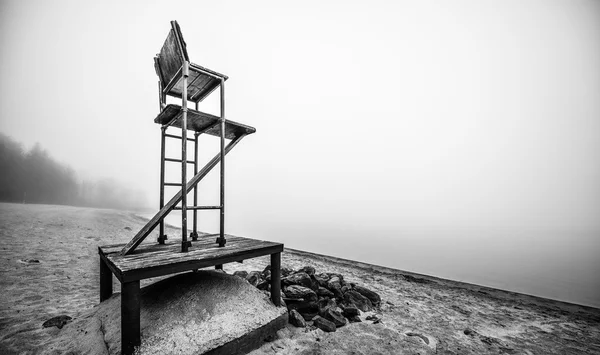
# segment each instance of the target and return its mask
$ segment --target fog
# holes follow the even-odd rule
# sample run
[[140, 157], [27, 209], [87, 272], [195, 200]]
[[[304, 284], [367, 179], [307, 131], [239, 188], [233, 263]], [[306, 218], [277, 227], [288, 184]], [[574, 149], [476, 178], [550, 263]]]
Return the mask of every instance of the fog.
[[[179, 20], [192, 62], [229, 75], [226, 87], [227, 118], [256, 127], [257, 133], [244, 139], [226, 158], [226, 232], [254, 238], [279, 241], [290, 247], [600, 307], [600, 154], [600, 3], [596, 1], [451, 1], [307, 1], [295, 4], [279, 2], [171, 2], [3, 1], [0, 6], [0, 131], [31, 147], [38, 141], [57, 159], [92, 179], [112, 178], [145, 191], [152, 208], [158, 209], [160, 128], [152, 122], [158, 111], [157, 81], [152, 62], [170, 29], [169, 20]], [[201, 203], [215, 204], [218, 200], [217, 170], [201, 183]], [[213, 232], [218, 226], [218, 214], [201, 211], [201, 229]], [[218, 151], [218, 139], [204, 138], [200, 156], [207, 158]], [[203, 111], [218, 113], [217, 93], [200, 106]], [[167, 156], [177, 157], [180, 149], [175, 142], [167, 148]], [[178, 180], [177, 165], [170, 167], [167, 180]]]

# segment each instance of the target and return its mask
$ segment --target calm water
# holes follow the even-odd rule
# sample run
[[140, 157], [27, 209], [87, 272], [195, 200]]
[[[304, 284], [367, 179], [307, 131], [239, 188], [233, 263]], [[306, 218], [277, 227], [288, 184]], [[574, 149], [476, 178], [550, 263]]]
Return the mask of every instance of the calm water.
[[[356, 228], [305, 226], [298, 222], [295, 226], [263, 223], [254, 225], [236, 226], [240, 232], [229, 229], [228, 233], [246, 236], [253, 238], [283, 242], [287, 247], [360, 261], [460, 281], [566, 301], [600, 308], [600, 238], [600, 231], [570, 231], [530, 229], [444, 229], [418, 228], [391, 230], [360, 230]], [[168, 224], [181, 226], [180, 215], [173, 214], [167, 217]], [[143, 215], [149, 219], [153, 215]]]

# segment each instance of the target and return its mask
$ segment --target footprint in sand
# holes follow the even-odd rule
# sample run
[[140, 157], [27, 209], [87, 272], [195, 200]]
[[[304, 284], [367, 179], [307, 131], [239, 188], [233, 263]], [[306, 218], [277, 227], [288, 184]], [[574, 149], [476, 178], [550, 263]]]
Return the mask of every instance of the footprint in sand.
[[434, 349], [436, 348], [436, 340], [432, 338], [431, 339], [428, 337], [422, 334], [414, 332], [408, 332], [404, 334], [407, 336], [413, 337], [417, 337], [419, 338], [427, 345], [431, 348]]

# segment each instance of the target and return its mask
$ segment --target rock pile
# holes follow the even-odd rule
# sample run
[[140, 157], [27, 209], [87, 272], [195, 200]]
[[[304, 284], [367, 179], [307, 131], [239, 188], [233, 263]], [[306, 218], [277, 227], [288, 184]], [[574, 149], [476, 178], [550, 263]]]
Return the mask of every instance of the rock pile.
[[[361, 322], [361, 312], [373, 312], [379, 310], [381, 299], [377, 293], [359, 285], [345, 281], [343, 275], [336, 273], [321, 273], [317, 274], [315, 268], [310, 266], [306, 266], [296, 271], [283, 267], [281, 271], [281, 281], [282, 297], [289, 312], [289, 322], [297, 327], [305, 327], [310, 324], [325, 331], [332, 332], [350, 322]], [[270, 265], [261, 272], [257, 271], [237, 271], [233, 274], [246, 280], [250, 283], [265, 292], [270, 291]], [[380, 321], [380, 317], [372, 314], [364, 319], [377, 323]]]

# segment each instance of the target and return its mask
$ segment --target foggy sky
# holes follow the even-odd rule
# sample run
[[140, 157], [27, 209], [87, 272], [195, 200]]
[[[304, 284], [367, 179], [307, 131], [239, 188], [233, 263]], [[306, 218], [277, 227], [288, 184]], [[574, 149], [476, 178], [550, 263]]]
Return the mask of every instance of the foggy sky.
[[[227, 232], [283, 242], [288, 246], [444, 276], [444, 269], [427, 270], [441, 245], [448, 254], [453, 246], [482, 245], [472, 250], [470, 265], [474, 270], [486, 262], [485, 251], [490, 244], [500, 251], [487, 259], [497, 264], [510, 257], [527, 268], [528, 260], [539, 260], [540, 265], [551, 265], [562, 251], [576, 256], [557, 265], [579, 280], [600, 272], [600, 263], [595, 256], [600, 249], [600, 2], [596, 1], [396, 1], [206, 2], [35, 1], [3, 1], [0, 6], [0, 130], [27, 145], [39, 142], [58, 160], [70, 165], [84, 177], [110, 177], [146, 191], [155, 208], [158, 204], [160, 128], [152, 122], [158, 111], [157, 80], [152, 63], [170, 28], [169, 20], [179, 20], [191, 61], [230, 76], [226, 86], [227, 118], [256, 127], [257, 133], [243, 140], [227, 157]], [[213, 174], [202, 186], [202, 203], [218, 202], [217, 176]], [[219, 140], [207, 138], [201, 147], [204, 157], [217, 153]], [[219, 215], [203, 212], [203, 229], [217, 228]], [[201, 108], [219, 114], [216, 93]], [[388, 245], [398, 253], [378, 257], [382, 245]], [[174, 142], [167, 155], [177, 156], [180, 147]], [[175, 165], [168, 179], [177, 181], [179, 168]], [[361, 247], [341, 249], [342, 243]]]

